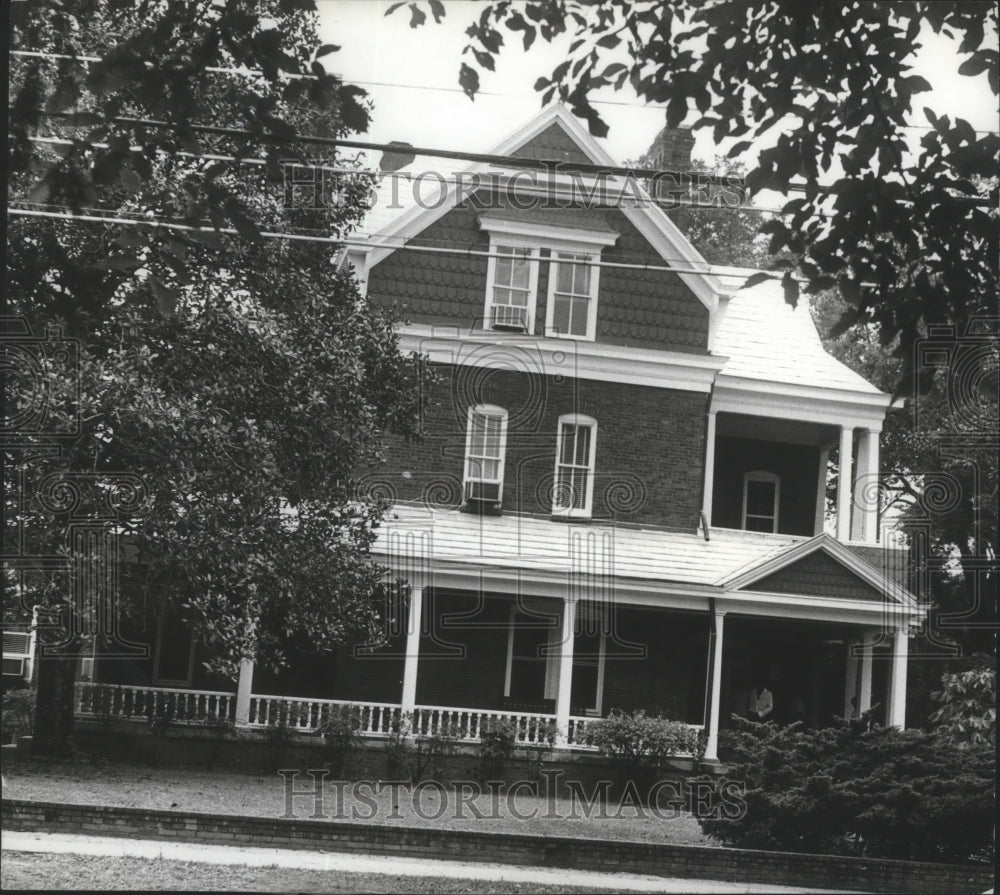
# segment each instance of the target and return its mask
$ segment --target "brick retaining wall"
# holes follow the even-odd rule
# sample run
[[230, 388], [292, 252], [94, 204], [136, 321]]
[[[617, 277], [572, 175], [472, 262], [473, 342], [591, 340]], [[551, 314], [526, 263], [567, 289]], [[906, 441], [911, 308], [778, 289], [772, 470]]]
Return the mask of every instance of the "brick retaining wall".
[[953, 865], [688, 846], [587, 840], [562, 837], [372, 825], [345, 822], [263, 818], [105, 806], [89, 806], [2, 799], [3, 829], [149, 838], [249, 846], [320, 849], [372, 854], [438, 858], [605, 871], [637, 872], [672, 877], [885, 892], [930, 893], [980, 893], [993, 884], [993, 869], [987, 865]]

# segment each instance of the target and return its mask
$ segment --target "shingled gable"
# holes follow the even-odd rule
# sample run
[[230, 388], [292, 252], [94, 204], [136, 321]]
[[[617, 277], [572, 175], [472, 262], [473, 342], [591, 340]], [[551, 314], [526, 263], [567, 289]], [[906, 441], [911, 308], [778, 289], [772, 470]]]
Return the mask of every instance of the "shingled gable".
[[905, 608], [916, 609], [916, 598], [827, 533], [799, 543], [737, 572], [717, 584], [731, 592], [743, 591], [756, 593], [805, 594], [814, 596], [882, 602], [889, 600]]
[[[555, 102], [546, 107], [533, 119], [490, 150], [490, 154], [582, 162], [615, 167], [620, 166], [595, 140], [565, 106]], [[690, 273], [691, 268], [708, 268], [708, 263], [686, 237], [638, 184], [631, 182], [628, 196], [638, 195], [641, 202], [623, 204], [620, 210], [667, 264], [689, 269], [677, 274], [711, 313], [716, 310], [721, 287], [717, 278], [709, 273]], [[400, 212], [398, 216], [366, 234], [373, 244], [367, 250], [367, 269], [374, 267], [396, 249], [395, 242], [414, 237], [455, 207], [468, 195], [469, 176], [477, 174], [497, 173], [497, 165], [477, 163], [464, 168], [464, 189], [456, 182], [449, 183], [442, 200], [431, 207], [413, 206]], [[614, 189], [614, 178], [608, 178], [608, 189]], [[387, 241], [393, 241], [393, 245], [381, 245]]]

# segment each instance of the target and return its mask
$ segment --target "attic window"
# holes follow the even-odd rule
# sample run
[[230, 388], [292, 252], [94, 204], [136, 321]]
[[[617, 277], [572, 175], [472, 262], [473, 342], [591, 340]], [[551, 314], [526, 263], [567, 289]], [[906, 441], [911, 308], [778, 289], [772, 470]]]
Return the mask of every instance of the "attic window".
[[780, 478], [773, 473], [761, 471], [753, 471], [744, 474], [742, 528], [745, 530], [772, 533], [776, 533], [778, 529], [778, 516], [780, 489]]
[[[603, 248], [613, 244], [618, 237], [617, 233], [540, 225], [526, 222], [482, 217], [479, 225], [491, 235], [483, 325], [485, 330], [533, 334], [538, 300], [538, 280], [540, 265], [547, 263], [549, 283], [545, 318], [545, 336], [593, 340], [595, 336], [598, 289], [598, 262]], [[548, 259], [541, 258], [542, 250], [546, 250]]]

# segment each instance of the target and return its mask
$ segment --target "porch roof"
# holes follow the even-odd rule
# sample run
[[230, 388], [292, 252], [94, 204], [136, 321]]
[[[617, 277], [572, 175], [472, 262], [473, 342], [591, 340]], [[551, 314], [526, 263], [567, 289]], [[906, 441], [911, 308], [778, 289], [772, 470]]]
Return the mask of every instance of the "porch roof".
[[806, 537], [712, 530], [708, 542], [702, 535], [598, 522], [582, 524], [521, 515], [483, 516], [451, 509], [438, 509], [399, 503], [387, 513], [372, 551], [384, 555], [399, 550], [392, 541], [412, 535], [427, 537], [421, 558], [432, 561], [563, 573], [574, 569], [584, 574], [613, 575], [617, 578], [714, 587], [739, 571], [776, 556]]
[[780, 280], [770, 280], [745, 289], [740, 289], [749, 271], [733, 268], [731, 276], [719, 275], [723, 288], [733, 291], [717, 332], [713, 352], [728, 358], [720, 375], [768, 382], [846, 391], [878, 397], [884, 395], [876, 387], [825, 351], [810, 312], [807, 296], [802, 296], [794, 309], [786, 302]]

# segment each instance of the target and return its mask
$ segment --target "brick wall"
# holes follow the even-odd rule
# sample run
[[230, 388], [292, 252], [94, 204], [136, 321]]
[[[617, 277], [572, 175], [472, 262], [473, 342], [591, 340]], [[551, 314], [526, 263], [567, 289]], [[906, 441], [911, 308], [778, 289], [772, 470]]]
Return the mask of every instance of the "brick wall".
[[364, 484], [395, 500], [426, 501], [435, 506], [460, 506], [468, 407], [480, 403], [496, 404], [508, 410], [508, 434], [503, 504], [505, 512], [550, 515], [558, 417], [564, 413], [581, 413], [598, 421], [593, 518], [650, 524], [694, 531], [701, 503], [707, 394], [602, 382], [539, 373], [440, 365], [441, 380], [429, 390], [429, 405], [424, 418], [428, 435], [421, 441], [390, 440], [384, 466], [359, 475]]
[[204, 813], [63, 804], [2, 799], [2, 818], [4, 830], [40, 831], [277, 848], [299, 848], [506, 863], [603, 871], [638, 872], [670, 877], [851, 889], [882, 892], [979, 892], [993, 884], [993, 869], [986, 865], [950, 865], [689, 846], [585, 840], [571, 838], [365, 824], [337, 821], [254, 818]]
[[814, 535], [819, 455], [818, 448], [803, 445], [785, 444], [760, 440], [718, 436], [716, 440], [715, 469], [713, 496], [712, 524], [718, 527], [740, 529], [742, 521], [743, 475], [750, 471], [765, 471], [780, 475], [779, 533], [797, 535]]

